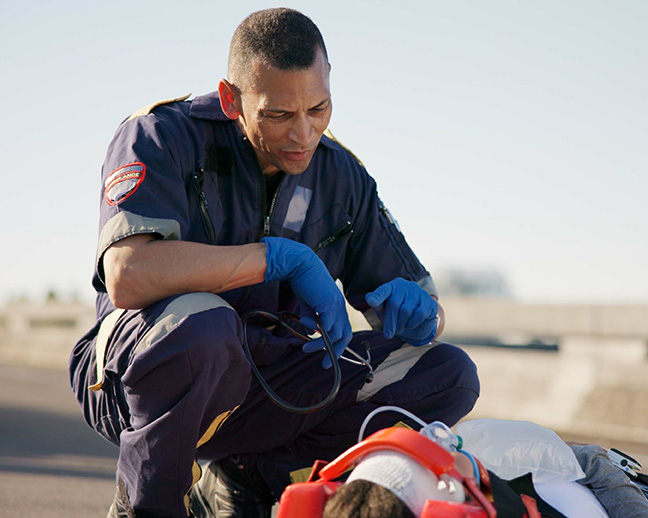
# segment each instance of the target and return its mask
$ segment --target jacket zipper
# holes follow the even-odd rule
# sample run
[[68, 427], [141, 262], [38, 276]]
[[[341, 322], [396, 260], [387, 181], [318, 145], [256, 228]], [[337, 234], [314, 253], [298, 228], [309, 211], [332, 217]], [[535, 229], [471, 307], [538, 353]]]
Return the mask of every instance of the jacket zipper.
[[194, 173], [193, 182], [198, 196], [200, 209], [204, 228], [206, 232], [211, 245], [215, 245], [215, 233], [208, 209], [208, 203], [202, 187], [204, 178], [204, 170], [200, 169], [198, 172]]
[[273, 211], [274, 210], [277, 198], [285, 177], [281, 179], [272, 199], [269, 210], [266, 212], [266, 191], [264, 175], [260, 168], [252, 147], [248, 139], [244, 137], [243, 140], [248, 151], [252, 156], [256, 166], [261, 186], [260, 193], [262, 210], [262, 228], [259, 236], [259, 240], [264, 237], [268, 237], [270, 233], [270, 222]]
[[[244, 144], [246, 148], [251, 155], [256, 166], [261, 187], [260, 192], [261, 200], [261, 206], [263, 207], [262, 218], [262, 227], [258, 238], [259, 242], [261, 238], [269, 236], [270, 232], [270, 221], [280, 189], [285, 177], [281, 179], [274, 195], [269, 209], [266, 215], [266, 191], [264, 175], [259, 165], [252, 146], [247, 138], [243, 137]], [[245, 286], [241, 295], [240, 304], [242, 305], [246, 304], [250, 297], [254, 286]]]
[[401, 232], [400, 226], [391, 213], [387, 207], [386, 207], [381, 200], [379, 208], [379, 213], [385, 216], [392, 225], [400, 232]]
[[[285, 178], [285, 175], [280, 181], [274, 194], [271, 202], [270, 207], [267, 213], [264, 217], [263, 232], [263, 237], [268, 237], [270, 233], [270, 220], [275, 207], [276, 202], [282, 184]], [[265, 181], [263, 181], [263, 194], [265, 200]]]
[[314, 247], [313, 250], [316, 254], [320, 250], [333, 243], [352, 234], [353, 233], [352, 222], [349, 220], [347, 220], [333, 230], [333, 232]]

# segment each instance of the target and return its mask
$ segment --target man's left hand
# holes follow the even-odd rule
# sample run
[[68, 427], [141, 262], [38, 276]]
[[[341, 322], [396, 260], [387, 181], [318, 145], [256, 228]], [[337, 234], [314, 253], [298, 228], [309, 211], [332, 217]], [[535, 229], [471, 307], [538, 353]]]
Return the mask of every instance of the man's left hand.
[[420, 346], [428, 344], [435, 338], [438, 328], [438, 320], [437, 316], [439, 309], [437, 302], [415, 282], [406, 280], [402, 278], [397, 278], [382, 285], [365, 296], [367, 303], [375, 309], [383, 324], [383, 333], [386, 338], [390, 339], [397, 336], [414, 346]]

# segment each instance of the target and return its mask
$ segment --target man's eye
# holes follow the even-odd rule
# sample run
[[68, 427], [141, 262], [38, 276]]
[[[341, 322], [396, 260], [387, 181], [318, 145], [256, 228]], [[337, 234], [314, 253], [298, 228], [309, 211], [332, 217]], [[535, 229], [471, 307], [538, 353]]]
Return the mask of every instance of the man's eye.
[[326, 105], [318, 106], [311, 109], [310, 111], [315, 113], [324, 112], [328, 109], [329, 105], [327, 103]]
[[282, 119], [287, 117], [289, 113], [285, 112], [281, 113], [272, 112], [274, 113], [269, 113], [261, 112], [261, 114], [264, 118], [271, 119]]

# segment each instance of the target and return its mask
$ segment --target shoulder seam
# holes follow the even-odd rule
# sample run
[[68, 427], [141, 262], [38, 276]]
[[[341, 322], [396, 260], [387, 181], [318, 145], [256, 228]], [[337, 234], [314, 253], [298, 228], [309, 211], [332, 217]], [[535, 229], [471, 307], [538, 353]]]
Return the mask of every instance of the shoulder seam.
[[181, 97], [159, 101], [153, 103], [143, 107], [134, 112], [127, 120], [132, 120], [138, 117], [148, 115], [157, 107], [165, 104], [169, 104], [175, 102], [179, 102], [184, 101], [190, 97], [191, 93]]
[[331, 140], [339, 145], [347, 152], [363, 167], [364, 167], [364, 165], [360, 159], [347, 147], [338, 140], [332, 133], [328, 127], [324, 132], [324, 136], [328, 137]]

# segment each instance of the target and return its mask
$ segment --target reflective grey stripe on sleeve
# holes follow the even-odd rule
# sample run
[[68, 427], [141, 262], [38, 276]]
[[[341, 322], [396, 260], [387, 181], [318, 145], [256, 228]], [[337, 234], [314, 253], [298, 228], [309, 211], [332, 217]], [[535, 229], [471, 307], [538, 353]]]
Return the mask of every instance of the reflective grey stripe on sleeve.
[[179, 222], [171, 219], [163, 219], [146, 217], [126, 211], [120, 211], [105, 224], [101, 232], [98, 245], [98, 253], [97, 257], [101, 258], [106, 249], [115, 242], [132, 235], [156, 233], [161, 235], [165, 239], [179, 240], [181, 237]]
[[217, 295], [210, 293], [190, 293], [178, 297], [168, 304], [164, 311], [160, 314], [153, 325], [144, 335], [134, 350], [136, 354], [143, 352], [150, 347], [152, 343], [162, 338], [171, 332], [178, 324], [191, 315], [218, 308], [224, 307], [234, 310], [224, 299]]
[[394, 351], [382, 362], [374, 372], [373, 381], [364, 385], [357, 394], [356, 401], [359, 402], [368, 400], [380, 390], [385, 387], [403, 379], [409, 371], [427, 351], [436, 346], [439, 342], [434, 341], [427, 345], [418, 347], [414, 347], [406, 343], [401, 348]]
[[[379, 318], [376, 312], [373, 308], [370, 308], [362, 313], [374, 331], [382, 331], [382, 322]], [[438, 298], [438, 293], [436, 287], [432, 278], [430, 275], [427, 275], [420, 280], [416, 282], [423, 290], [432, 295]]]

